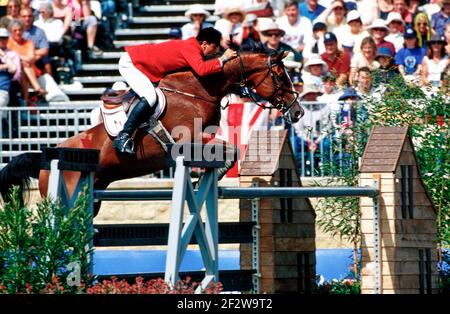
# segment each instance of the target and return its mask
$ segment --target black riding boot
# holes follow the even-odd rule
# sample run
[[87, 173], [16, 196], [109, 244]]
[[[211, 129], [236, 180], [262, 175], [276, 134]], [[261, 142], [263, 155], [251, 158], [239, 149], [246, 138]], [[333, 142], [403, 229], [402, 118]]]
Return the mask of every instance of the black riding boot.
[[150, 116], [154, 113], [155, 109], [155, 103], [151, 108], [145, 97], [141, 97], [140, 99], [130, 114], [126, 122], [122, 131], [118, 135], [114, 141], [112, 145], [116, 150], [123, 153], [134, 154], [134, 145], [133, 141], [131, 137], [134, 131], [143, 123], [149, 120]]

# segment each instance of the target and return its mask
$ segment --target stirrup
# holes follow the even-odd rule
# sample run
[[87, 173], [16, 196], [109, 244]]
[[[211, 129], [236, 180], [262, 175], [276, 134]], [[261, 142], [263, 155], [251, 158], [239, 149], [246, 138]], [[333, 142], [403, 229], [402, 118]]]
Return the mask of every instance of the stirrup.
[[127, 153], [133, 155], [135, 154], [134, 149], [134, 144], [133, 140], [129, 137], [123, 142], [124, 138], [118, 137], [114, 140], [114, 141], [112, 145], [115, 149], [122, 153]]

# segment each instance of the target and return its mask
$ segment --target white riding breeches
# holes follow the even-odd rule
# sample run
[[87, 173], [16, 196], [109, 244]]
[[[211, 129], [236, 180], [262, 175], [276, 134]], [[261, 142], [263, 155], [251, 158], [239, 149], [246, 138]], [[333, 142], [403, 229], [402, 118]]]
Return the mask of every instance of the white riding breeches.
[[128, 53], [124, 52], [120, 58], [119, 63], [119, 71], [122, 76], [125, 80], [128, 85], [141, 97], [145, 97], [150, 106], [153, 107], [156, 102], [157, 98], [156, 92], [152, 82], [151, 82], [149, 78], [134, 66], [130, 57]]

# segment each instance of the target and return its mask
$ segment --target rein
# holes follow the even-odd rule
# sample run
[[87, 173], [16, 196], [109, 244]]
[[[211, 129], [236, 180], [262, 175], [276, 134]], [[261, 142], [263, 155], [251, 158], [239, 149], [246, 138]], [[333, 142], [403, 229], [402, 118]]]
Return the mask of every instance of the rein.
[[202, 100], [210, 103], [215, 104], [215, 102], [200, 96], [190, 93], [184, 92], [179, 90], [166, 87], [159, 87], [161, 90], [170, 92], [176, 94], [187, 96], [193, 98]]
[[[290, 108], [294, 105], [298, 97], [298, 93], [292, 90], [287, 90], [281, 86], [279, 77], [272, 69], [277, 63], [272, 63], [271, 57], [268, 56], [267, 64], [266, 73], [263, 77], [253, 88], [259, 87], [266, 79], [270, 75], [273, 83], [274, 91], [269, 98], [275, 97], [278, 98], [280, 97], [275, 95], [280, 91], [294, 95], [292, 102], [288, 105], [283, 106], [282, 102], [278, 107], [277, 104], [269, 106], [264, 105], [258, 102], [258, 101], [247, 85], [248, 81], [245, 77], [245, 66], [241, 56], [238, 55], [239, 60], [240, 74], [240, 82], [236, 83], [242, 88], [246, 88], [245, 95], [249, 97], [252, 103], [264, 109], [268, 109], [277, 108], [283, 112], [288, 112]], [[213, 104], [217, 103], [201, 96], [171, 88], [165, 87], [158, 87], [162, 90], [176, 94], [185, 96], [204, 101]], [[228, 104], [220, 108], [224, 109], [230, 105]]]
[[[254, 86], [255, 89], [261, 85], [270, 74], [273, 84], [275, 90], [269, 98], [274, 97], [278, 91], [282, 91], [294, 95], [294, 98], [291, 103], [283, 108], [283, 105], [279, 106], [274, 105], [270, 106], [266, 106], [259, 103], [254, 96], [254, 93], [250, 92], [251, 91], [246, 92], [247, 96], [251, 99], [254, 104], [264, 109], [281, 108], [283, 112], [287, 112], [295, 103], [298, 97], [298, 93], [297, 92], [280, 87], [278, 76], [274, 73], [272, 69], [277, 63], [272, 63], [271, 57], [269, 55], [267, 63], [267, 71], [263, 78], [256, 84]], [[241, 81], [238, 83], [241, 88], [247, 88], [248, 91], [247, 81], [244, 77], [245, 69], [244, 64], [240, 55], [238, 56], [241, 70], [240, 77], [241, 75]]]

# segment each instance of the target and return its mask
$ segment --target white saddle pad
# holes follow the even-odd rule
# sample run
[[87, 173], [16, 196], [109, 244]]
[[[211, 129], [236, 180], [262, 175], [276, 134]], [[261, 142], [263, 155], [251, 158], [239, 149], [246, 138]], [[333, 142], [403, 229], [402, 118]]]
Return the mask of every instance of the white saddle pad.
[[[114, 106], [110, 106], [102, 104], [99, 109], [94, 109], [91, 113], [91, 125], [94, 126], [103, 122], [106, 130], [111, 137], [116, 137], [120, 131], [122, 131], [123, 127], [126, 122], [128, 116], [131, 112], [136, 104], [140, 99], [137, 97], [133, 97], [124, 100], [121, 105]], [[158, 119], [164, 111], [166, 106], [166, 99], [163, 93], [159, 88], [155, 88], [157, 96], [157, 101], [155, 111], [153, 115], [154, 119]]]

